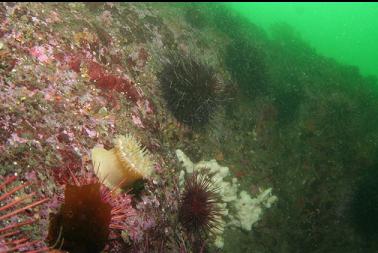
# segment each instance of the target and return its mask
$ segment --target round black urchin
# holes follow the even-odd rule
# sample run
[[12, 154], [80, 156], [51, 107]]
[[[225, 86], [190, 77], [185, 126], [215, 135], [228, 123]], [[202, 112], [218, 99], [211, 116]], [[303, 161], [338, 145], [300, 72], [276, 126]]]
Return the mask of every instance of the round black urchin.
[[221, 209], [220, 205], [222, 202], [218, 190], [214, 185], [208, 175], [193, 173], [190, 177], [186, 179], [184, 191], [183, 192], [181, 198], [179, 210], [179, 220], [187, 232], [191, 235], [198, 238], [199, 236], [202, 240], [206, 236], [213, 233], [219, 227], [219, 223], [221, 220]]
[[191, 56], [187, 56], [180, 54], [182, 55], [172, 55], [169, 62], [165, 63], [162, 71], [160, 72], [159, 77], [162, 89], [163, 95], [167, 103], [168, 108], [173, 114], [177, 120], [191, 127], [196, 128], [204, 125], [209, 122], [215, 111], [218, 103], [217, 96], [220, 89], [219, 81], [216, 77], [213, 68], [196, 60]]

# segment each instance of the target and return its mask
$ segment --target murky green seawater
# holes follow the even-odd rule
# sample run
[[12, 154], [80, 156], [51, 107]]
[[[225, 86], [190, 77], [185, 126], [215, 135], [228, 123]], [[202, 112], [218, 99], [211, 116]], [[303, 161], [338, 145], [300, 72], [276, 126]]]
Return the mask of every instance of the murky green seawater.
[[231, 7], [252, 21], [268, 30], [273, 23], [280, 22], [286, 22], [295, 28], [309, 44], [317, 49], [319, 53], [336, 59], [340, 62], [351, 65], [357, 65], [362, 73], [366, 75], [374, 75], [378, 76], [378, 68], [377, 64], [378, 54], [378, 4], [376, 3], [229, 3]]

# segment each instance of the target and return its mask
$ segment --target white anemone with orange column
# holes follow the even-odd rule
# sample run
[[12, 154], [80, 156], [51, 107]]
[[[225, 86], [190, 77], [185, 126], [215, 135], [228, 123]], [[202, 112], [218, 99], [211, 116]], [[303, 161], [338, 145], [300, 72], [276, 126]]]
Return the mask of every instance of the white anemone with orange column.
[[129, 134], [123, 136], [118, 136], [114, 141], [114, 149], [109, 150], [99, 147], [93, 148], [91, 152], [94, 170], [98, 178], [106, 185], [111, 188], [118, 187], [122, 188], [130, 186], [139, 179], [147, 179], [151, 176], [153, 169], [153, 164], [150, 153], [144, 148], [136, 138]]

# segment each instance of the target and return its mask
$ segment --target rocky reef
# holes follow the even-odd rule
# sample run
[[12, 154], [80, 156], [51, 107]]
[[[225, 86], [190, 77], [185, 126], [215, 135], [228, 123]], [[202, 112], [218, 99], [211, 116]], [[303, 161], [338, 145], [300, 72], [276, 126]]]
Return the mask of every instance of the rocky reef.
[[[227, 252], [374, 252], [375, 244], [367, 242], [362, 226], [352, 223], [350, 217], [363, 212], [353, 207], [356, 187], [361, 196], [364, 189], [355, 178], [366, 177], [363, 169], [374, 167], [378, 140], [378, 107], [377, 78], [360, 76], [357, 67], [343, 65], [318, 54], [286, 25], [278, 23], [270, 37], [258, 27], [237, 15], [221, 4], [102, 3], [0, 3], [0, 251], [47, 252]], [[11, 190], [17, 187], [25, 185], [25, 191]], [[87, 235], [94, 229], [93, 238]]]

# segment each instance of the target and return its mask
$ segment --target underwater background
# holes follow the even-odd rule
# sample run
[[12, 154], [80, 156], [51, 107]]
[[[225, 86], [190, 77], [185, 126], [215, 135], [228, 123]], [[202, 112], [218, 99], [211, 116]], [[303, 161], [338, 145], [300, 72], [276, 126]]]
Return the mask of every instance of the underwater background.
[[317, 50], [319, 54], [336, 59], [339, 63], [358, 66], [363, 75], [378, 75], [376, 64], [376, 60], [378, 56], [378, 51], [376, 42], [378, 38], [375, 28], [378, 24], [377, 16], [378, 14], [378, 7], [376, 3], [326, 3], [314, 3], [276, 3], [272, 4], [260, 3], [228, 3], [229, 6], [252, 22], [262, 27], [267, 33], [274, 23], [285, 22], [294, 28], [297, 32], [309, 45]]
[[378, 92], [377, 45], [378, 4], [373, 3], [36, 3], [0, 3], [0, 252], [69, 252], [74, 253], [119, 252], [270, 252], [347, 252], [378, 252]]

